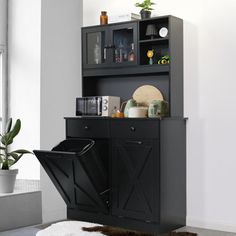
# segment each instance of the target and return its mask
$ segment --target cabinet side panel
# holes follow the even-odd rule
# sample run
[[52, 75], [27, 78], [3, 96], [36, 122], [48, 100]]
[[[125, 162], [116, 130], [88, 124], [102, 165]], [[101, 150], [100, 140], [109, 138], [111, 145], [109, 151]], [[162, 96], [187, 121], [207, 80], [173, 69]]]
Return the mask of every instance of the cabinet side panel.
[[173, 120], [175, 119], [167, 119], [161, 121], [160, 132], [160, 137], [161, 146], [160, 150], [161, 154], [160, 168], [161, 174], [161, 187], [160, 191], [161, 195], [161, 224], [168, 225], [184, 226], [186, 223], [186, 125], [184, 119]]
[[170, 109], [171, 113], [170, 115], [174, 117], [177, 116], [183, 117], [183, 62], [183, 21], [180, 19], [174, 17], [170, 17], [169, 23], [170, 41], [170, 46], [169, 44], [170, 50], [170, 89], [171, 93], [170, 102]]

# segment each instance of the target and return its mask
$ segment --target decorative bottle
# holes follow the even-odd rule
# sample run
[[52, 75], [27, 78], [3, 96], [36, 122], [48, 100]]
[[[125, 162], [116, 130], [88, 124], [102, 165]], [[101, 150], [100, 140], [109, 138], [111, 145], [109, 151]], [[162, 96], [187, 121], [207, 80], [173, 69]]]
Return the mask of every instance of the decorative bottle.
[[133, 62], [131, 61], [135, 61], [135, 57], [134, 48], [134, 43], [132, 43], [131, 46], [131, 50], [128, 55], [128, 61]]
[[99, 41], [100, 41], [99, 38], [99, 36], [97, 36], [96, 41], [94, 48], [94, 60], [95, 64], [101, 64], [101, 49]]
[[118, 47], [119, 58], [119, 62], [122, 63], [124, 59], [124, 46], [121, 40]]
[[120, 61], [119, 53], [119, 49], [117, 47], [115, 50], [115, 63], [119, 63]]
[[100, 25], [104, 25], [108, 24], [108, 19], [107, 12], [105, 11], [101, 11], [100, 20]]

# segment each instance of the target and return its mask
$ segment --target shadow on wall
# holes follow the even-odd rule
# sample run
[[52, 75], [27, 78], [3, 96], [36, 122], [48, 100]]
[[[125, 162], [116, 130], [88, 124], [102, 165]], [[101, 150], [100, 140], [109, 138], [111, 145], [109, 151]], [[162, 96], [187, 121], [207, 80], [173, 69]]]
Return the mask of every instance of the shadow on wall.
[[[206, 215], [205, 209], [206, 201], [205, 190], [206, 186], [205, 181], [206, 176], [205, 173], [206, 169], [205, 156], [205, 136], [204, 132], [205, 128], [205, 124], [204, 119], [201, 118], [199, 99], [201, 95], [199, 89], [199, 68], [200, 60], [198, 52], [199, 52], [199, 37], [198, 26], [195, 25], [185, 20], [184, 23], [184, 88], [185, 116], [189, 118], [187, 125], [187, 225], [191, 225], [191, 221], [193, 220]], [[195, 215], [191, 215], [193, 211]]]

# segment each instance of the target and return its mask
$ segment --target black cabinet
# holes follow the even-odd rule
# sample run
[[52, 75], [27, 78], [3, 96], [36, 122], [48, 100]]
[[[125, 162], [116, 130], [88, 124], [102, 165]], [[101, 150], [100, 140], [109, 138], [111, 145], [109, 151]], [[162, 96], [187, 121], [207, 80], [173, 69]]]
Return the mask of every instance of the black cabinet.
[[[125, 118], [121, 119], [106, 117], [66, 117], [66, 140], [70, 141], [78, 139], [92, 139], [94, 143], [93, 150], [97, 157], [84, 158], [78, 157], [75, 153], [48, 151], [40, 151], [37, 156], [67, 204], [67, 215], [69, 219], [79, 220], [102, 224], [155, 233], [162, 233], [176, 229], [186, 224], [186, 121], [183, 116], [183, 21], [173, 16], [163, 16], [150, 19], [82, 28], [82, 55], [83, 59], [82, 82], [82, 96], [119, 96], [122, 102], [131, 98], [134, 91], [139, 87], [147, 84], [159, 88], [164, 98], [169, 104], [169, 117], [161, 119], [151, 118]], [[158, 35], [151, 38], [145, 34], [149, 25], [154, 25], [157, 29], [157, 33], [163, 27], [168, 29], [168, 33], [165, 37]], [[150, 66], [147, 54], [148, 49], [154, 51], [153, 64]], [[158, 64], [158, 60], [168, 54], [171, 60], [166, 64]], [[128, 54], [133, 50], [135, 57], [130, 60]]]
[[[84, 28], [82, 31], [83, 47], [83, 68], [98, 68], [122, 66], [128, 66], [132, 65], [137, 64], [137, 22], [131, 22], [133, 23], [128, 23], [116, 25], [101, 26]], [[132, 52], [135, 56], [133, 58], [131, 55]]]
[[184, 226], [186, 221], [186, 120], [182, 118], [148, 119], [147, 118], [139, 119], [131, 118], [123, 119], [87, 117], [68, 117], [66, 120], [66, 136], [68, 140], [73, 136], [74, 138], [84, 137], [84, 132], [83, 128], [77, 129], [85, 124], [103, 124], [108, 130], [103, 133], [101, 132], [99, 138], [95, 138], [97, 134], [88, 133], [89, 137], [95, 140], [96, 145], [96, 152], [104, 164], [108, 183], [106, 194], [99, 197], [103, 200], [105, 196], [107, 206], [103, 207], [99, 204], [94, 208], [94, 212], [89, 208], [68, 207], [68, 219], [82, 220], [101, 224], [110, 225], [143, 231], [159, 233], [169, 231]]
[[124, 138], [120, 139], [114, 139], [112, 142], [112, 215], [120, 217], [126, 217], [147, 222], [159, 222], [159, 208], [160, 170], [159, 163], [160, 159], [159, 152], [159, 140], [151, 140], [139, 138], [140, 139], [127, 139]]

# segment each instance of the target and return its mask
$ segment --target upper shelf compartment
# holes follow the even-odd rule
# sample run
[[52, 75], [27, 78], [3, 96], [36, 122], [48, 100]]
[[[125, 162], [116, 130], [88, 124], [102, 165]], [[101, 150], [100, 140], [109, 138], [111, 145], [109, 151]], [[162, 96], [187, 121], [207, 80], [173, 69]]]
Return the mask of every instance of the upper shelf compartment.
[[165, 39], [167, 39], [169, 34], [168, 35], [169, 27], [169, 17], [161, 17], [159, 18], [152, 18], [148, 20], [140, 21], [139, 24], [139, 40], [148, 40], [152, 39], [154, 41], [160, 39], [160, 40]]
[[139, 22], [139, 64], [142, 65], [158, 65], [169, 64], [170, 62], [169, 39], [168, 34], [169, 36], [169, 18], [151, 18], [151, 19]]
[[104, 76], [136, 74], [157, 74], [168, 73], [173, 74], [177, 68], [179, 72], [183, 70], [179, 67], [183, 65], [183, 21], [177, 17], [171, 16], [163, 16], [143, 20], [133, 21], [111, 24], [86, 27], [82, 28], [82, 35], [83, 69], [83, 76]]
[[[82, 38], [83, 63], [82, 76], [83, 96], [118, 96], [124, 101], [128, 99], [132, 96], [132, 91], [143, 85], [151, 85], [160, 88], [169, 104], [170, 110], [170, 116], [183, 116], [183, 21], [177, 17], [171, 16], [163, 16], [144, 20], [127, 22], [112, 24], [86, 27], [82, 29]], [[132, 49], [132, 43], [134, 52], [134, 60], [129, 60], [127, 55]]]

